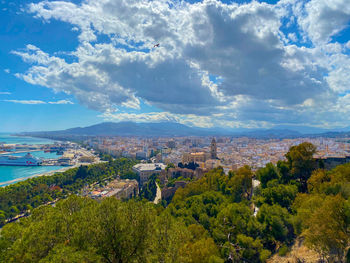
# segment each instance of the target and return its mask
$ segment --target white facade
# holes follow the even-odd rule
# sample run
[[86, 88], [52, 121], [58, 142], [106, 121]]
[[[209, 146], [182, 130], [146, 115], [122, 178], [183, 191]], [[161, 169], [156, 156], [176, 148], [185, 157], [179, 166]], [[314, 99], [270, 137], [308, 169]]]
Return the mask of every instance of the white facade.
[[166, 168], [166, 165], [162, 163], [147, 163], [145, 164], [138, 164], [134, 166], [133, 167], [133, 171], [137, 173], [139, 175], [140, 179], [140, 183], [141, 185], [148, 181], [149, 177], [154, 174], [158, 174]]

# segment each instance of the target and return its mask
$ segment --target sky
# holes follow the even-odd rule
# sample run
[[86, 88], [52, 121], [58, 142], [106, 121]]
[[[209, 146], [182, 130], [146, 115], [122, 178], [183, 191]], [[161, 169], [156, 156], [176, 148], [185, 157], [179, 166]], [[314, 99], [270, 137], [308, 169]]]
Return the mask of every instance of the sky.
[[349, 0], [312, 0], [230, 1], [208, 0], [199, 1], [135, 0], [98, 0], [54, 1], [0, 0], [0, 132], [55, 130], [81, 126], [87, 126], [105, 121], [163, 122], [170, 121], [198, 127], [247, 128], [300, 127], [306, 126], [329, 129], [350, 127], [350, 9]]

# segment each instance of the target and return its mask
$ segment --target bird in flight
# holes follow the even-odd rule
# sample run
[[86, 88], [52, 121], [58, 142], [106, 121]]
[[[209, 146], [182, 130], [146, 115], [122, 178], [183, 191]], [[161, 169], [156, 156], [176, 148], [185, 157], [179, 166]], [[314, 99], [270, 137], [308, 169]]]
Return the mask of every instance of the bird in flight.
[[154, 48], [156, 47], [159, 47], [160, 46], [159, 42], [158, 44], [156, 44], [155, 43]]

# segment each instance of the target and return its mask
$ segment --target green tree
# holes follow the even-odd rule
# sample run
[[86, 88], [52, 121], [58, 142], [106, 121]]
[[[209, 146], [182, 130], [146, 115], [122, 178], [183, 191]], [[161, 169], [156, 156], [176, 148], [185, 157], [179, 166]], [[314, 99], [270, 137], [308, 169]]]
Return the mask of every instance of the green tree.
[[170, 164], [167, 164], [166, 170], [168, 171], [169, 168], [175, 168], [175, 165], [172, 163], [168, 163]]
[[316, 147], [312, 144], [307, 142], [305, 142], [296, 146], [292, 146], [289, 150], [289, 152], [285, 155], [288, 161], [290, 172], [293, 178], [300, 182], [301, 186], [301, 191], [306, 193], [307, 189], [307, 180], [310, 178], [312, 171], [316, 169], [316, 163], [314, 159], [313, 160], [313, 155], [316, 151]]
[[278, 244], [292, 240], [293, 236], [293, 228], [292, 223], [291, 216], [288, 212], [288, 210], [276, 204], [271, 206], [264, 203], [260, 208], [257, 216], [257, 220], [262, 224], [263, 228], [262, 232], [263, 240], [267, 247], [271, 249], [271, 250], [275, 249]]
[[305, 238], [306, 244], [311, 248], [315, 250], [324, 258], [329, 258], [331, 261], [342, 262], [345, 256], [346, 249], [349, 245], [350, 239], [350, 233], [349, 229], [350, 223], [350, 210], [349, 201], [345, 201], [340, 195], [335, 196], [329, 196], [324, 199], [321, 205], [314, 210], [309, 212], [310, 213], [308, 217], [303, 218], [303, 222], [304, 228], [303, 235]]
[[270, 205], [277, 204], [285, 208], [290, 209], [293, 202], [296, 197], [298, 192], [298, 188], [294, 185], [290, 185], [276, 184], [277, 185], [272, 185], [266, 188], [261, 190], [260, 196], [263, 198], [260, 202], [261, 203], [266, 203]]
[[239, 202], [243, 200], [244, 199], [248, 199], [251, 197], [252, 183], [252, 173], [251, 169], [247, 166], [246, 166], [239, 168], [233, 176], [227, 181], [226, 188], [229, 194], [231, 195], [234, 202]]
[[256, 175], [258, 179], [261, 183], [261, 185], [263, 188], [267, 187], [267, 183], [271, 180], [275, 179], [279, 179], [279, 172], [276, 166], [271, 163], [269, 163], [263, 168], [261, 168], [258, 170]]
[[313, 172], [311, 176], [308, 180], [307, 183], [308, 191], [311, 192], [320, 193], [322, 190], [322, 186], [325, 182], [329, 182], [330, 180], [330, 178], [326, 170], [320, 169], [318, 169]]

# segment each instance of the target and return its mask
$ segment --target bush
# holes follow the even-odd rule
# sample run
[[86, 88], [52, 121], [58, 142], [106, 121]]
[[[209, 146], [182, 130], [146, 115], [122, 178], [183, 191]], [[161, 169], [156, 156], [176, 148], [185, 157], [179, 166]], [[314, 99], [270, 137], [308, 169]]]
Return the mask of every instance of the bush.
[[289, 248], [285, 245], [283, 245], [280, 249], [279, 248], [278, 255], [284, 257], [282, 256], [287, 256], [285, 255], [289, 252]]

